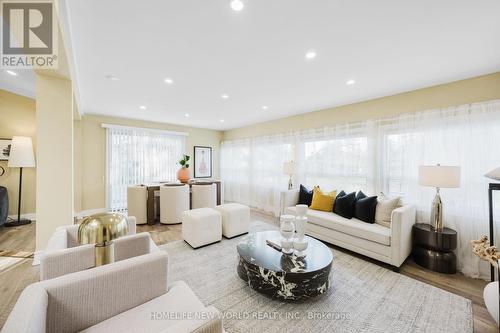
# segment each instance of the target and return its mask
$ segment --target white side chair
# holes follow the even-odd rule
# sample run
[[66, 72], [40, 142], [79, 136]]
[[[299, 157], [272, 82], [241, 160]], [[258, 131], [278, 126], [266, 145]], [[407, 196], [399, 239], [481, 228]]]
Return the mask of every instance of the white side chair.
[[135, 216], [137, 224], [147, 224], [147, 190], [146, 186], [136, 185], [138, 186], [129, 186], [127, 189], [127, 207], [129, 216]]
[[217, 194], [216, 184], [208, 184], [204, 185], [192, 185], [192, 200], [191, 209], [206, 208], [215, 208], [217, 200], [216, 196]]
[[175, 224], [182, 223], [182, 214], [184, 211], [189, 210], [189, 185], [164, 185], [160, 187], [160, 222], [163, 224]]
[[491, 282], [484, 288], [483, 294], [484, 302], [488, 311], [494, 320], [496, 321], [497, 325], [499, 325], [499, 281]]

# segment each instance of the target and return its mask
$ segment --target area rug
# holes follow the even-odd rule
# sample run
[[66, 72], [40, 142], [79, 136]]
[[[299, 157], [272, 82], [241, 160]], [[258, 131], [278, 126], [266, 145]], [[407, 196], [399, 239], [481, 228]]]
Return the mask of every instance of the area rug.
[[[472, 306], [470, 301], [462, 297], [394, 272], [386, 268], [332, 248], [334, 259], [330, 280], [331, 286], [328, 292], [321, 296], [302, 303], [286, 303], [271, 299], [252, 290], [236, 273], [237, 261], [236, 245], [245, 237], [243, 236], [194, 250], [183, 241], [173, 242], [160, 247], [168, 252], [170, 262], [169, 281], [184, 280], [205, 305], [213, 305], [224, 314], [224, 327], [227, 333], [260, 332], [399, 332], [473, 332]], [[274, 229], [272, 225], [261, 222], [254, 222], [251, 227], [251, 232]]]

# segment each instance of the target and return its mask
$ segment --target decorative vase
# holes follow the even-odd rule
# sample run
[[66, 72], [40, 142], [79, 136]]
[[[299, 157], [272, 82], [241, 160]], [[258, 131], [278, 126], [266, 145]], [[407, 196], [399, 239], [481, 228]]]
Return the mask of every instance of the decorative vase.
[[299, 217], [303, 217], [307, 214], [308, 208], [308, 206], [304, 204], [299, 204], [297, 205], [296, 206], [296, 215]]
[[295, 231], [294, 222], [293, 224], [294, 219], [294, 215], [281, 215], [280, 231], [282, 236], [281, 244], [282, 248], [282, 253], [289, 254], [293, 253], [293, 236]]
[[177, 179], [182, 183], [188, 183], [188, 182], [190, 178], [190, 173], [188, 168], [184, 167], [183, 167], [177, 171]]
[[306, 226], [308, 221], [307, 217], [303, 216], [296, 216], [295, 219], [295, 224], [296, 238], [300, 240], [303, 240], [305, 236], [305, 234]]

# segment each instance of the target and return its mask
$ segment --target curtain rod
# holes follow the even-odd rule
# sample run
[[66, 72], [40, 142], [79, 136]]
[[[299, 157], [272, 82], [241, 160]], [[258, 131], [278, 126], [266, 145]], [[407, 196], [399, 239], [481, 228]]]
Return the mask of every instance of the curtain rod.
[[138, 130], [152, 132], [171, 135], [184, 136], [189, 136], [189, 133], [187, 132], [172, 131], [166, 130], [147, 128], [138, 127], [132, 126], [127, 126], [111, 124], [103, 123], [101, 125], [102, 128], [111, 129], [115, 129], [134, 130]]

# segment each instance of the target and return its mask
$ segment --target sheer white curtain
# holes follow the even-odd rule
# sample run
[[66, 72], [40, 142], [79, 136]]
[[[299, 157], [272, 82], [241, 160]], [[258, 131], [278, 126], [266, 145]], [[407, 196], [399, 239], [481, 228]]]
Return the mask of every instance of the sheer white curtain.
[[278, 135], [270, 137], [264, 137], [226, 142], [222, 142], [221, 157], [221, 172], [224, 183], [224, 195], [226, 201], [236, 201], [263, 210], [277, 214], [279, 209], [280, 191], [286, 189], [288, 177], [283, 174], [282, 169], [283, 163], [294, 159], [294, 140], [292, 135]]
[[[491, 102], [416, 113], [381, 122], [380, 133], [383, 156], [382, 170], [383, 174], [383, 190], [390, 194], [403, 196], [404, 201], [417, 204], [417, 221], [428, 223], [431, 202], [435, 194], [435, 189], [418, 186], [418, 165], [461, 165], [461, 185], [458, 189], [441, 189], [445, 225], [457, 230], [459, 239], [457, 255], [459, 259], [459, 269], [468, 276], [485, 277], [489, 275], [489, 266], [473, 255], [469, 241], [478, 238], [483, 234], [489, 235], [487, 191], [489, 180], [482, 175], [500, 165], [500, 102]], [[495, 201], [495, 216], [500, 218], [500, 202], [498, 196]]]
[[[362, 190], [369, 194], [377, 194], [382, 191], [389, 194], [402, 196], [404, 201], [417, 205], [417, 222], [428, 222], [431, 202], [435, 193], [435, 189], [418, 186], [418, 165], [461, 165], [462, 183], [459, 189], [442, 189], [445, 225], [457, 230], [459, 239], [458, 251], [459, 267], [466, 275], [485, 277], [488, 273], [488, 265], [473, 256], [470, 249], [469, 241], [488, 233], [488, 201], [487, 195], [488, 179], [482, 176], [488, 171], [500, 165], [500, 101], [487, 102], [402, 115], [395, 117], [341, 125], [333, 127], [236, 141], [225, 141], [222, 145], [221, 176], [224, 181], [227, 200], [243, 202], [253, 207], [276, 213], [279, 209], [278, 192], [286, 188], [287, 178], [282, 172], [282, 162], [294, 159], [298, 167], [295, 184], [318, 185], [327, 190], [333, 189], [351, 191]], [[496, 225], [500, 216], [500, 194], [495, 199]], [[496, 240], [500, 239], [497, 231]]]
[[127, 186], [149, 182], [168, 181], [176, 180], [177, 162], [185, 151], [185, 135], [181, 133], [177, 134], [172, 132], [143, 129], [139, 128], [115, 126], [110, 125], [107, 129], [107, 164], [108, 208], [114, 211], [127, 209]]

